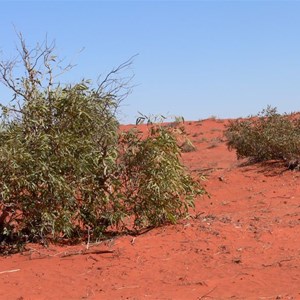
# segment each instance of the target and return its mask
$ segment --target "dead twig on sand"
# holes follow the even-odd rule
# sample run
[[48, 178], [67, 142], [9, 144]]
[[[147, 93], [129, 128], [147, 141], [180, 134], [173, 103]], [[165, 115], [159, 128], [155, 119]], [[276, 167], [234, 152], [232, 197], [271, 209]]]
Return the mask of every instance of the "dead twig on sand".
[[126, 286], [115, 288], [117, 290], [126, 289], [137, 288], [141, 287], [138, 285], [134, 285], [130, 286]]
[[51, 257], [51, 258], [56, 257], [63, 258], [72, 256], [77, 255], [99, 254], [115, 253], [114, 252], [114, 250], [94, 250], [86, 249], [75, 251], [64, 251], [53, 254], [44, 253], [36, 249], [30, 247], [30, 259], [33, 259], [31, 256], [35, 251], [37, 253], [41, 256], [39, 257], [34, 258], [37, 259], [42, 259], [48, 257], [48, 258]]
[[19, 269], [14, 269], [12, 270], [0, 271], [0, 274], [11, 273], [16, 272], [21, 270]]
[[217, 287], [216, 285], [214, 288], [209, 291], [205, 294], [197, 298], [199, 300], [203, 299], [210, 296], [208, 295], [211, 294]]
[[288, 258], [277, 261], [271, 264], [262, 264], [263, 267], [271, 267], [277, 265], [279, 265], [281, 268], [282, 262], [286, 262], [291, 261], [295, 259], [294, 257], [290, 257], [292, 258]]
[[59, 257], [63, 258], [68, 257], [76, 255], [80, 255], [95, 254], [103, 254], [114, 253], [114, 250], [97, 250], [91, 251], [83, 250], [79, 250], [81, 251], [71, 252], [66, 252]]

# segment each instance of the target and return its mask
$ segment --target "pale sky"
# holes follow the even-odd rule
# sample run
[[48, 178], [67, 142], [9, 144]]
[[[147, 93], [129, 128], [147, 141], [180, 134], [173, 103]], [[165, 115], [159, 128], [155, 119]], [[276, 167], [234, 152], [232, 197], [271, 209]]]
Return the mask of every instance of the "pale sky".
[[[131, 83], [135, 86], [132, 93], [122, 104], [119, 120], [123, 123], [134, 123], [139, 111], [145, 114], [157, 114], [182, 116], [187, 120], [199, 120], [213, 115], [222, 118], [246, 116], [259, 112], [269, 104], [278, 107], [280, 112], [299, 111], [300, 100], [300, 2], [295, 1], [140, 1], [0, 1], [0, 49], [3, 60], [14, 56], [17, 39], [14, 27], [23, 34], [29, 46], [33, 46], [37, 42], [42, 42], [47, 34], [49, 41], [55, 40], [57, 55], [78, 64], [65, 79], [75, 83], [85, 77], [95, 81], [100, 74], [104, 74], [137, 53], [131, 69], [135, 76]], [[0, 103], [6, 103], [9, 99], [7, 92], [0, 88]]]

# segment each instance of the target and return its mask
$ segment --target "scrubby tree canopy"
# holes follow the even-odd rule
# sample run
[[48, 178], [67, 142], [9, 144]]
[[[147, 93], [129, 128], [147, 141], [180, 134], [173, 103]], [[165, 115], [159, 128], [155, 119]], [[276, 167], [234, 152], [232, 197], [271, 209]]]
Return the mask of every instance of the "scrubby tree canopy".
[[[168, 222], [175, 222], [187, 213], [189, 207], [193, 206], [193, 200], [196, 195], [205, 193], [200, 184], [185, 169], [180, 160], [180, 151], [172, 128], [161, 125], [149, 125], [149, 131], [146, 139], [138, 131], [120, 132], [116, 112], [122, 100], [128, 93], [127, 80], [117, 80], [118, 73], [131, 64], [131, 59], [110, 72], [95, 88], [90, 81], [83, 80], [76, 84], [66, 85], [57, 82], [55, 71], [68, 71], [70, 66], [60, 69], [58, 59], [54, 54], [54, 47], [46, 42], [29, 51], [21, 34], [19, 36], [21, 45], [18, 60], [0, 62], [0, 81], [13, 92], [13, 101], [8, 105], [2, 105], [0, 140], [0, 241], [2, 249], [10, 245], [15, 249], [28, 241], [39, 242], [80, 239], [91, 238], [98, 239], [104, 234], [108, 227], [140, 229], [148, 226], [155, 226]], [[14, 74], [15, 68], [23, 66], [24, 76], [16, 78]]]

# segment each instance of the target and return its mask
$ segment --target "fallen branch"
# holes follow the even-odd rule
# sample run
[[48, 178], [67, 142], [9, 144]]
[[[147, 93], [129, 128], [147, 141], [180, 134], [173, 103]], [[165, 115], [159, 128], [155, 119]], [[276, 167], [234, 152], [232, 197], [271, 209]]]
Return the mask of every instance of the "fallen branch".
[[80, 255], [95, 254], [99, 254], [114, 253], [114, 250], [97, 250], [91, 251], [83, 250], [79, 250], [81, 251], [71, 252], [68, 253], [66, 251], [64, 254], [59, 257], [63, 258], [68, 257], [76, 255]]
[[271, 264], [262, 264], [263, 267], [271, 267], [277, 265], [279, 265], [281, 268], [281, 263], [284, 262], [286, 262], [294, 260], [293, 256], [292, 258], [283, 259], [275, 262]]
[[0, 274], [11, 273], [16, 272], [21, 270], [19, 269], [14, 269], [12, 270], [0, 271]]
[[[114, 253], [114, 250], [96, 250], [86, 249], [75, 251], [69, 251], [71, 252], [64, 251], [53, 254], [44, 253], [38, 250], [33, 248], [29, 248], [30, 256], [30, 259], [34, 259], [31, 257], [32, 253], [34, 253], [35, 252], [39, 254], [39, 257], [34, 258], [37, 259], [42, 259], [47, 257], [49, 258], [56, 257], [63, 258], [76, 255], [82, 255], [95, 254], [99, 254]], [[96, 244], [89, 244], [89, 249], [90, 247], [99, 245], [99, 243], [94, 243]]]
[[214, 288], [209, 291], [205, 294], [199, 297], [198, 296], [198, 300], [204, 299], [205, 297], [209, 297], [207, 296], [212, 293], [217, 287], [216, 285]]
[[116, 288], [116, 290], [127, 289], [134, 288], [138, 288], [141, 286], [137, 285], [133, 285], [131, 286], [125, 286]]

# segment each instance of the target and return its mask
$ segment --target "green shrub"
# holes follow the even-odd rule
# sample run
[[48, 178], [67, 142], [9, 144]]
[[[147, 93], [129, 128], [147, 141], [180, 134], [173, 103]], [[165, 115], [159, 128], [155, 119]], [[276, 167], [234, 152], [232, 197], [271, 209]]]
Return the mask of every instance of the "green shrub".
[[96, 228], [100, 226], [99, 220], [103, 214], [111, 213], [108, 203], [110, 198], [106, 192], [108, 178], [115, 168], [115, 162], [117, 155], [118, 123], [112, 112], [116, 104], [112, 98], [104, 97], [97, 92], [89, 88], [87, 84], [83, 83], [70, 87], [58, 88], [49, 95], [36, 91], [34, 96], [24, 102], [19, 120], [9, 119], [3, 123], [5, 129], [0, 135], [2, 143], [0, 147], [0, 179], [1, 203], [10, 216], [10, 220], [1, 224], [2, 230], [10, 234], [14, 232], [31, 240], [39, 240], [51, 234], [52, 238], [65, 237], [72, 237], [79, 234], [79, 225], [86, 227]]
[[225, 132], [225, 135], [227, 139], [227, 145], [230, 150], [235, 148], [238, 158], [249, 158], [254, 161], [279, 160], [291, 161], [300, 157], [300, 119], [295, 115], [282, 115], [278, 113], [276, 109], [269, 106], [255, 117], [249, 118], [245, 120], [234, 120], [229, 123]]
[[158, 125], [153, 124], [149, 126], [148, 136], [143, 139], [141, 133], [136, 130], [132, 130], [122, 135], [121, 144], [123, 149], [120, 164], [122, 169], [121, 174], [122, 184], [125, 188], [125, 207], [128, 212], [133, 213], [134, 219], [134, 227], [139, 228], [146, 226], [157, 226], [167, 222], [175, 223], [180, 218], [187, 215], [189, 207], [194, 207], [194, 200], [195, 196], [204, 194], [205, 190], [201, 186], [199, 182], [190, 175], [180, 161], [180, 148], [177, 143], [176, 135], [173, 129], [168, 126]]
[[12, 105], [2, 106], [0, 140], [0, 250], [10, 245], [16, 246], [29, 241], [46, 243], [49, 241], [83, 239], [88, 235], [92, 240], [101, 237], [108, 227], [119, 229], [133, 219], [135, 228], [139, 229], [148, 226], [155, 226], [168, 222], [175, 222], [187, 213], [188, 207], [193, 206], [194, 196], [205, 193], [197, 180], [189, 175], [180, 161], [180, 149], [177, 145], [174, 129], [149, 123], [149, 135], [145, 138], [137, 132], [120, 133], [116, 113], [120, 103], [124, 96], [124, 83], [110, 77], [129, 65], [131, 61], [125, 63], [110, 72], [103, 82], [94, 87], [87, 80], [73, 85], [54, 84], [53, 64], [57, 62], [52, 48], [38, 46], [32, 50], [28, 50], [20, 34], [21, 47], [20, 52], [26, 76], [19, 79], [13, 76], [15, 62], [0, 62], [1, 82], [12, 90], [15, 99]]

